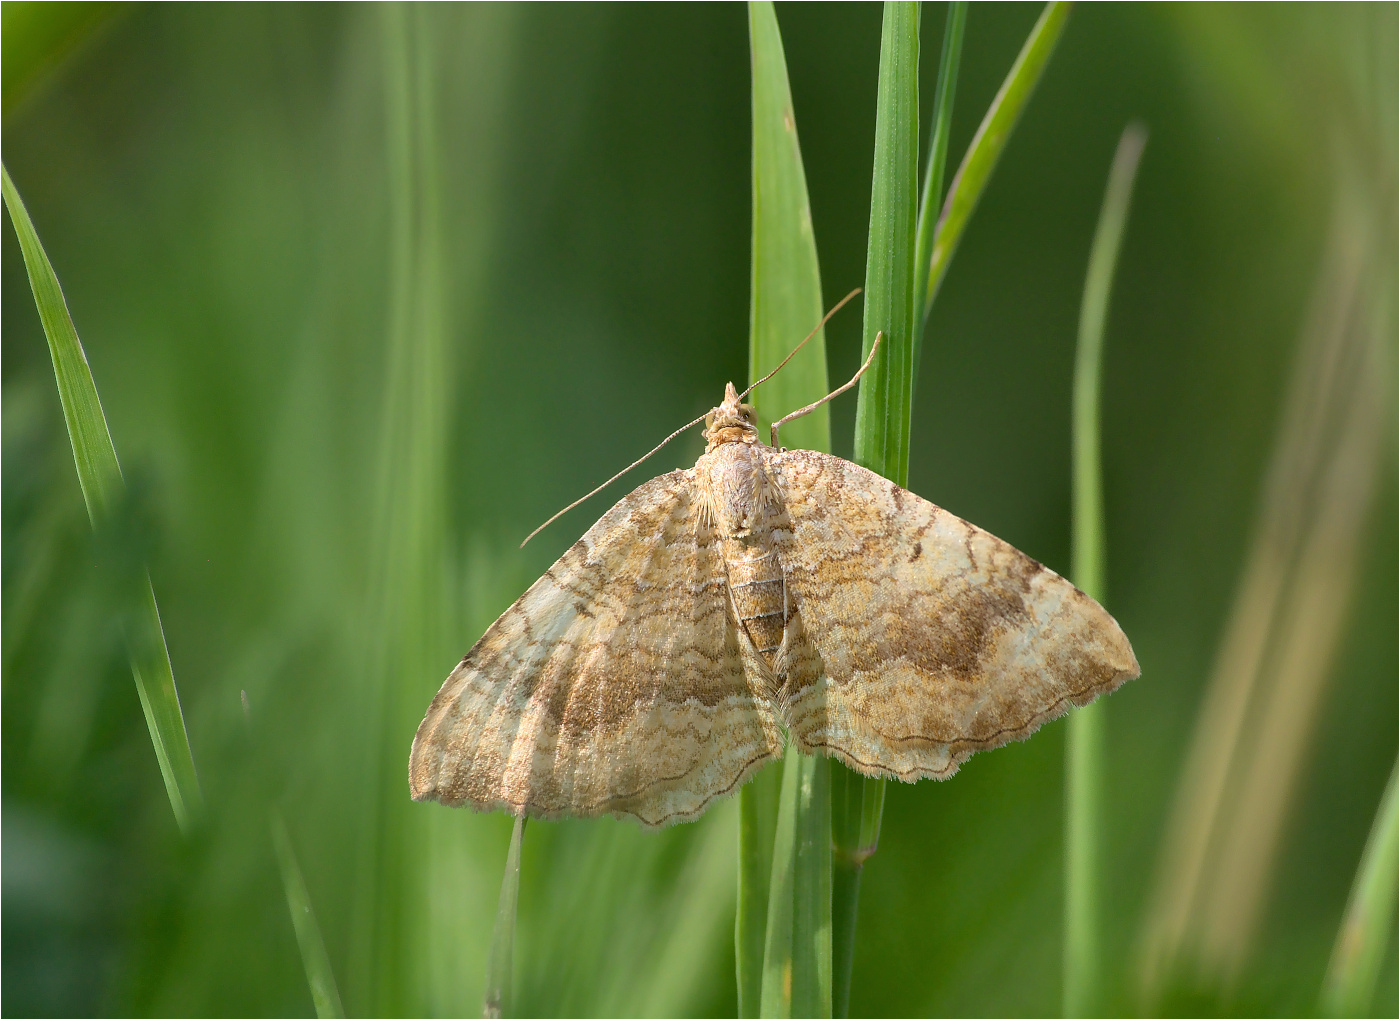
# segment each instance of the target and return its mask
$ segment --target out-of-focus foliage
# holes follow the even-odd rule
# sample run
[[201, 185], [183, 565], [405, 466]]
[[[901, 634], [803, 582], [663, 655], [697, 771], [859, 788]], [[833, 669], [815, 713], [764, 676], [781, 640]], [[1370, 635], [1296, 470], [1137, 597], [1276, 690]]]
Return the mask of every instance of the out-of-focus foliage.
[[[134, 498], [208, 808], [190, 839], [175, 827], [130, 678], [102, 550], [90, 538], [45, 345], [12, 229], [3, 234], [3, 1000], [6, 1013], [310, 1013], [313, 1008], [266, 819], [281, 812], [348, 1012], [476, 1013], [510, 830], [508, 820], [407, 803], [406, 757], [414, 723], [452, 663], [607, 502], [575, 512], [517, 552], [528, 529], [709, 405], [745, 376], [750, 242], [748, 40], [742, 8], [717, 6], [212, 6], [154, 5], [123, 9], [78, 45], [58, 26], [66, 56], [10, 78], [11, 4], [5, 5], [4, 157], [64, 287]], [[1124, 122], [1138, 116], [1151, 128], [1108, 319], [1102, 415], [1110, 592], [1144, 675], [1108, 700], [1102, 942], [1110, 1009], [1138, 1002], [1139, 946], [1184, 764], [1258, 526], [1310, 309], [1326, 305], [1341, 205], [1366, 222], [1367, 315], [1389, 326], [1373, 366], [1384, 427], [1368, 462], [1369, 497], [1348, 531], [1358, 566], [1339, 591], [1340, 621], [1269, 828], [1272, 866], [1234, 960], [1166, 991], [1167, 1009], [1286, 1013], [1313, 1009], [1363, 845], [1396, 754], [1395, 198], [1395, 8], [1081, 6], [1076, 10], [943, 282], [922, 353], [909, 461], [910, 487], [1064, 572], [1069, 564], [1070, 387], [1079, 296], [1108, 162]], [[1064, 724], [974, 760], [948, 783], [889, 787], [880, 847], [863, 877], [851, 1014], [1051, 1013], [1060, 1000]], [[727, 802], [698, 823], [651, 835], [617, 821], [531, 824], [524, 839], [514, 1001], [522, 1013], [732, 1013], [736, 806]], [[863, 278], [880, 24], [878, 6], [779, 7], [828, 305]], [[1041, 8], [990, 4], [970, 9], [950, 150], [958, 158]], [[860, 317], [847, 313], [826, 329], [831, 379], [847, 379], [858, 363]], [[854, 401], [831, 408], [834, 451], [850, 455]], [[1395, 1015], [1393, 942], [1372, 1011]], [[694, 461], [698, 437], [666, 449], [648, 471]], [[942, 9], [923, 14], [923, 54], [939, 52]], [[936, 59], [920, 67], [929, 99]]]

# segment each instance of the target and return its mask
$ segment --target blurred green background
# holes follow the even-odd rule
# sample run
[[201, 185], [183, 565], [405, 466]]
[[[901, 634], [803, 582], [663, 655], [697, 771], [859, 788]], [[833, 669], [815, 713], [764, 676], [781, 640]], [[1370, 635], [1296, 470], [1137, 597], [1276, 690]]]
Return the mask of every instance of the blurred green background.
[[[414, 726], [444, 676], [482, 631], [628, 485], [696, 458], [695, 433], [519, 551], [524, 533], [741, 382], [747, 359], [750, 135], [746, 21], [740, 5], [80, 5], [4, 4], [4, 157], [64, 286], [131, 489], [130, 528], [91, 537], [39, 322], [12, 229], [3, 242], [3, 990], [5, 1014], [300, 1014], [312, 1008], [268, 830], [271, 810], [285, 817], [349, 1012], [477, 1014], [509, 822], [407, 801], [406, 760]], [[1104, 428], [1110, 608], [1133, 641], [1144, 675], [1109, 700], [1103, 903], [1107, 1008], [1306, 1015], [1313, 1010], [1343, 905], [1397, 747], [1397, 531], [1395, 421], [1396, 7], [1094, 5], [1077, 9], [960, 248], [930, 321], [914, 410], [911, 488], [1063, 572], [1068, 568], [1071, 369], [1082, 279], [1109, 162], [1123, 124], [1137, 116], [1151, 129], [1108, 320]], [[880, 850], [865, 871], [851, 1015], [1053, 1015], [1060, 1006], [1064, 722], [1023, 743], [973, 758], [951, 782], [890, 787]], [[698, 823], [649, 834], [614, 820], [531, 824], [524, 842], [515, 997], [524, 1014], [732, 1014], [736, 814], [727, 802]], [[1205, 934], [1197, 966], [1145, 1007], [1138, 975], [1179, 780], [1269, 515], [1295, 505], [1332, 522], [1331, 574], [1303, 623], [1322, 618], [1311, 680], [1270, 700], [1270, 676], [1294, 677], [1286, 651], [1260, 674], [1262, 733], [1281, 711], [1295, 749], [1273, 777], [1279, 820], [1250, 865], [1263, 890], [1224, 951]], [[871, 3], [779, 6], [828, 305], [863, 280], [881, 8]], [[133, 687], [104, 563], [135, 552], [148, 559], [209, 811], [191, 839], [177, 831]], [[1379, 323], [1333, 406], [1373, 408], [1359, 445], [1315, 415], [1290, 433], [1290, 393], [1310, 392], [1309, 345], [1338, 301]], [[974, 5], [969, 16], [950, 157], [957, 161], [1039, 11], [1038, 5]], [[827, 328], [831, 379], [845, 380], [858, 364], [860, 313], [845, 312]], [[944, 7], [923, 10], [924, 109], [930, 109]], [[1280, 483], [1280, 453], [1315, 441], [1318, 482]], [[1397, 1013], [1393, 933], [1373, 1012]], [[833, 405], [835, 453], [850, 454], [854, 397]], [[1360, 467], [1340, 482], [1325, 468], [1350, 452]]]

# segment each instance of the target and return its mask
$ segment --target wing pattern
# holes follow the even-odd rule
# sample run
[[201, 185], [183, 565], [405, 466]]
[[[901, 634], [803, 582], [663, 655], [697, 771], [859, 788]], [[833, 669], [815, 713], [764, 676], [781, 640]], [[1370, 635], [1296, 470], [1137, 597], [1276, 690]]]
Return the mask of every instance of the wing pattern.
[[540, 817], [628, 815], [651, 827], [693, 819], [714, 799], [733, 791], [766, 761], [782, 752], [780, 732], [767, 699], [756, 700], [747, 683], [726, 586], [724, 562], [712, 524], [705, 523], [692, 471], [675, 471], [645, 483], [614, 506], [493, 625], [447, 678], [417, 732], [409, 765], [413, 798]]
[[922, 777], [947, 778], [972, 753], [1026, 737], [1045, 722], [1136, 677], [1140, 670], [1126, 637], [1108, 612], [1063, 578], [997, 538], [866, 469], [836, 457], [809, 451], [772, 452], [768, 465], [782, 491], [792, 530], [775, 535], [807, 638], [817, 651], [800, 675], [789, 675], [785, 710], [792, 733], [804, 750], [834, 755], [861, 772], [913, 781]]

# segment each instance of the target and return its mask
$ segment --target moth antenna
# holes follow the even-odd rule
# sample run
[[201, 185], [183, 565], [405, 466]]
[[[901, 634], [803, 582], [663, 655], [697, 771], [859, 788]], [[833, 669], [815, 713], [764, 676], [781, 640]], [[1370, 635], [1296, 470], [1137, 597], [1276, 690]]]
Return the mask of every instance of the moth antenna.
[[582, 497], [560, 510], [529, 534], [520, 545], [521, 549], [536, 535], [562, 516], [584, 502], [645, 461], [686, 430], [704, 421], [708, 412], [670, 434], [649, 452]]
[[848, 382], [817, 401], [795, 411], [771, 425], [770, 436], [772, 448], [778, 449], [778, 434], [781, 425], [807, 414], [853, 387], [870, 366], [883, 338], [883, 331], [879, 331], [876, 336], [869, 354], [863, 364]]
[[809, 341], [816, 335], [834, 315], [839, 310], [861, 292], [862, 288], [854, 289], [829, 310], [818, 324], [805, 339], [798, 344], [777, 367], [744, 390], [739, 396], [741, 400], [759, 385], [769, 380], [789, 362], [802, 348]]
[[[584, 502], [645, 461], [686, 430], [703, 421], [709, 412], [676, 430], [649, 452], [582, 497], [560, 510], [529, 534], [520, 544], [521, 549], [536, 535], [562, 516]], [[777, 367], [739, 394], [740, 400], [759, 385], [771, 378], [780, 370], [821, 330], [834, 314], [861, 292], [861, 288], [855, 288], [830, 309], [807, 337], [792, 350]], [[861, 376], [859, 371], [851, 382], [823, 399], [828, 400], [849, 388]], [[789, 416], [783, 422], [808, 412], [818, 405], [814, 404]], [[872, 357], [876, 348], [872, 347]]]

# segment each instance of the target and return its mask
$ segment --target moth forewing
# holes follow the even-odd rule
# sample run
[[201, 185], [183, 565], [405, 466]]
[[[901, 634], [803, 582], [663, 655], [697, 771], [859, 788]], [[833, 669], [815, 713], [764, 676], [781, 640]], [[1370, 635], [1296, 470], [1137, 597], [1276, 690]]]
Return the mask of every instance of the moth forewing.
[[835, 755], [861, 772], [904, 779], [946, 778], [972, 753], [1028, 736], [1043, 723], [1140, 674], [1129, 642], [1110, 615], [1065, 579], [986, 532], [864, 468], [835, 457], [807, 450], [773, 455], [771, 464], [785, 496], [793, 531], [784, 555], [789, 585], [823, 669], [794, 703], [792, 731], [804, 749]]
[[409, 765], [413, 798], [540, 817], [628, 815], [650, 826], [694, 819], [715, 798], [735, 789], [772, 755], [761, 711], [748, 687], [725, 600], [722, 558], [697, 521], [699, 505], [692, 471], [675, 471], [644, 484], [613, 507], [493, 624], [448, 678], [417, 731]]

